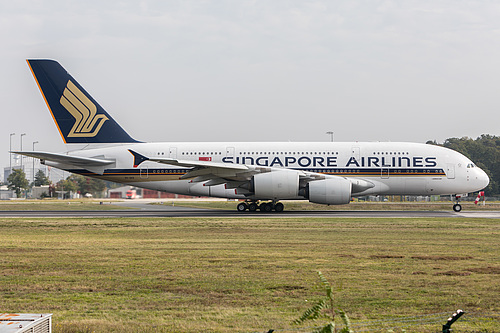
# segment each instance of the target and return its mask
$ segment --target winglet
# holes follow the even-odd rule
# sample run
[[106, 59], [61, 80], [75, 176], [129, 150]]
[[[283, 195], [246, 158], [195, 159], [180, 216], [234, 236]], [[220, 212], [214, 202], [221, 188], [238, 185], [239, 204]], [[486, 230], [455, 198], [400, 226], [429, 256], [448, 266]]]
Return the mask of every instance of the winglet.
[[138, 153], [130, 149], [127, 150], [134, 156], [134, 163], [133, 167], [136, 168], [143, 162], [149, 160], [149, 158]]

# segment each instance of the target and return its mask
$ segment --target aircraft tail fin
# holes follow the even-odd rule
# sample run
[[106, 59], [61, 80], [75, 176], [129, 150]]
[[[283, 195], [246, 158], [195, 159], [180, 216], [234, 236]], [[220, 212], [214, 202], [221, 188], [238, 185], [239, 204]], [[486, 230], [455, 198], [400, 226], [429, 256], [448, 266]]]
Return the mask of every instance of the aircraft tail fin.
[[131, 137], [85, 90], [59, 63], [53, 60], [27, 60], [29, 66], [63, 139], [64, 143], [127, 143], [138, 142]]

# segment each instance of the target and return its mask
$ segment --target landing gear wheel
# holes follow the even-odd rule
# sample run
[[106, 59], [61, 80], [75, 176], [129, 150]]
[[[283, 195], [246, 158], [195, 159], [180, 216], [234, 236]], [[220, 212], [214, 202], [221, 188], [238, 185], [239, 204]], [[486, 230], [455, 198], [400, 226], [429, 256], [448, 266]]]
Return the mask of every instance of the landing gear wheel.
[[261, 205], [261, 211], [266, 212], [271, 212], [273, 210], [273, 206], [272, 203], [266, 203]]
[[248, 209], [250, 212], [254, 212], [256, 211], [258, 207], [256, 203], [253, 202], [248, 205]]
[[283, 212], [284, 208], [284, 205], [282, 203], [278, 202], [278, 204], [277, 202], [274, 208], [276, 212]]
[[243, 212], [247, 210], [248, 208], [247, 204], [243, 202], [241, 204], [240, 202], [237, 206], [237, 211], [239, 212]]
[[461, 205], [457, 203], [458, 204], [454, 204], [453, 206], [453, 210], [456, 212], [460, 212], [462, 210], [462, 206]]

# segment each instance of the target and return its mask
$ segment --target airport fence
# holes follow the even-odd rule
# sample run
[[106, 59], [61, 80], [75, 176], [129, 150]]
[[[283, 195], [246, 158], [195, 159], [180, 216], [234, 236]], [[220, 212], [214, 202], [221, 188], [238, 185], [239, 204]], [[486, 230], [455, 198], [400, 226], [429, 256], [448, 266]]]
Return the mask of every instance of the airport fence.
[[[470, 312], [463, 312], [464, 316], [460, 316], [457, 320], [447, 327], [449, 320], [455, 313], [451, 316], [449, 312], [442, 312], [439, 313], [383, 319], [379, 320], [351, 320], [351, 329], [353, 333], [364, 332], [391, 332], [395, 333], [402, 332], [442, 332], [447, 333], [451, 332], [456, 333], [485, 333], [500, 332], [500, 313]], [[307, 327], [294, 327], [275, 329], [265, 329], [254, 333], [285, 333], [308, 332], [313, 332], [320, 327], [309, 326]], [[337, 328], [339, 331], [344, 327], [338, 324]]]

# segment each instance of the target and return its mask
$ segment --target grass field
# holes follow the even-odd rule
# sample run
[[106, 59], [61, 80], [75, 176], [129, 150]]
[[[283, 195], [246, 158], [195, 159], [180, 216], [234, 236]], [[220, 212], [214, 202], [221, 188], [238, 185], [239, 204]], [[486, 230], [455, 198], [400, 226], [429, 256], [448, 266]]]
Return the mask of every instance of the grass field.
[[0, 201], [0, 210], [11, 211], [52, 211], [61, 210], [65, 211], [86, 210], [115, 210], [128, 209], [125, 207], [115, 206], [110, 203], [114, 202], [104, 199], [64, 200], [52, 199], [45, 199], [43, 200], [24, 200]]
[[[476, 312], [500, 312], [500, 226], [496, 219], [344, 219], [340, 218], [268, 219], [219, 218], [187, 219], [158, 218], [154, 219], [41, 219], [0, 219], [0, 312], [54, 313], [53, 322], [54, 332], [264, 332], [270, 329], [297, 328], [291, 324], [313, 301], [321, 296], [316, 271], [321, 270], [337, 291], [337, 305], [346, 311], [353, 321], [390, 318], [444, 312], [451, 313], [457, 309]], [[499, 320], [478, 325], [465, 322], [455, 323], [454, 328], [494, 331], [500, 324]], [[412, 327], [408, 332], [439, 331], [441, 327], [435, 325], [430, 327]]]

